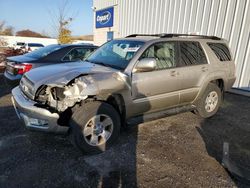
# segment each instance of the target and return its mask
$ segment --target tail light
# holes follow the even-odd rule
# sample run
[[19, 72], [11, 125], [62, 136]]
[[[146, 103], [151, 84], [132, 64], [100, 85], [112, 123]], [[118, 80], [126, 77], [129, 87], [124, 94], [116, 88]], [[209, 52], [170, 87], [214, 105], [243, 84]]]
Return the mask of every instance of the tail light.
[[15, 72], [18, 74], [23, 74], [27, 72], [32, 68], [32, 64], [24, 63], [20, 64], [15, 64], [14, 67], [16, 70]]

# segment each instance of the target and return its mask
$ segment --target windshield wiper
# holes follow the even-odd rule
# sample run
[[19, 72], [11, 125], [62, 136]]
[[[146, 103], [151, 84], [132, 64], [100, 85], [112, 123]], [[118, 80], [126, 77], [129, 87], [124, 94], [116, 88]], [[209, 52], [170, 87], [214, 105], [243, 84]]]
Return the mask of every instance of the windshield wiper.
[[101, 65], [106, 67], [110, 67], [115, 69], [122, 70], [122, 68], [118, 66], [113, 65], [104, 63], [102, 62], [93, 61], [85, 60], [85, 61], [95, 64]]

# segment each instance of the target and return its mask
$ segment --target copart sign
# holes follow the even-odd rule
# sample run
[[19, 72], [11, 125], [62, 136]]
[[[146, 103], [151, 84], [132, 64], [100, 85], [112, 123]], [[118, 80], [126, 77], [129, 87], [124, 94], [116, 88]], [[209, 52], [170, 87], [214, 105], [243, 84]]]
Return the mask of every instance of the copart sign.
[[114, 8], [112, 7], [109, 8], [97, 11], [96, 12], [96, 28], [111, 27], [113, 26], [113, 16]]

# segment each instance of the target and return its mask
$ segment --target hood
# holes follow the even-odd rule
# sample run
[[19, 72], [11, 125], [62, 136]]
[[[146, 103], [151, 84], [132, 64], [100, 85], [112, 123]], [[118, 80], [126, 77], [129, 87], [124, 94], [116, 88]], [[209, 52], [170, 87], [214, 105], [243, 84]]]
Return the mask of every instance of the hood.
[[82, 74], [90, 74], [100, 72], [117, 72], [116, 69], [111, 69], [113, 68], [106, 67], [99, 65], [94, 64], [87, 62], [75, 62], [73, 63], [67, 63], [52, 65], [44, 66], [33, 69], [25, 74], [26, 77], [34, 84], [36, 88], [40, 86], [41, 85], [46, 84], [65, 85], [76, 77]]
[[16, 56], [8, 57], [7, 60], [17, 62], [23, 63], [28, 62], [34, 61], [37, 59], [24, 55], [20, 55]]

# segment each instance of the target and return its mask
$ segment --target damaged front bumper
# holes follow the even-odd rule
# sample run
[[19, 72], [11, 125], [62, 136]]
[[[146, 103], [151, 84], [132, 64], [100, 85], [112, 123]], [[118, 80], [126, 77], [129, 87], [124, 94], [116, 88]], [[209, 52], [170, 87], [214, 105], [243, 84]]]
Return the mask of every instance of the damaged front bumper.
[[35, 106], [35, 102], [31, 100], [24, 96], [18, 85], [18, 87], [15, 87], [12, 91], [12, 102], [18, 117], [24, 121], [25, 126], [29, 129], [42, 131], [49, 132], [59, 133], [63, 133], [67, 132], [68, 128], [69, 127], [57, 125], [57, 122], [59, 118], [59, 114], [55, 113], [51, 113], [49, 110]]

